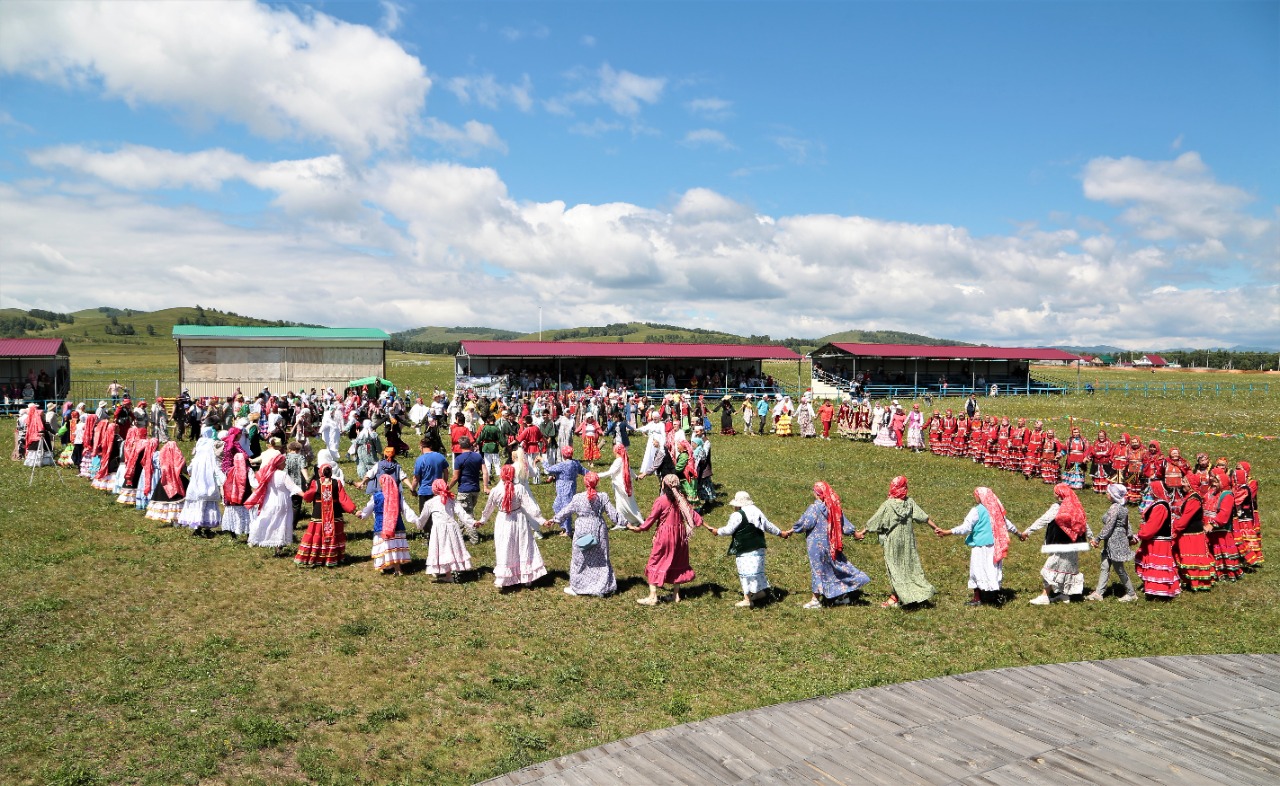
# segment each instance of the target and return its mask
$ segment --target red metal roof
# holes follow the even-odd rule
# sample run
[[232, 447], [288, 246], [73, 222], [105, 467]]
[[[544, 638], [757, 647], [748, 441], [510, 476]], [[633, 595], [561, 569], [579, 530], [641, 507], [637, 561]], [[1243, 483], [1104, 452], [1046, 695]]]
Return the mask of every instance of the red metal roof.
[[1144, 356], [1154, 366], [1160, 367], [1168, 365], [1167, 361], [1160, 355], [1156, 354], [1148, 354]]
[[861, 357], [894, 358], [913, 358], [947, 360], [1048, 360], [1073, 362], [1078, 359], [1076, 355], [1054, 348], [1002, 347], [987, 347], [943, 345], [840, 343], [836, 342], [814, 351], [813, 356], [820, 356], [821, 350], [832, 347], [844, 353]]
[[10, 339], [0, 339], [0, 357], [44, 357], [65, 356], [69, 354], [66, 349], [62, 339], [54, 338], [12, 338]]
[[472, 357], [587, 358], [682, 359], [721, 360], [797, 360], [801, 357], [789, 348], [776, 345], [696, 344], [668, 343], [495, 341], [481, 340], [461, 341], [461, 353]]

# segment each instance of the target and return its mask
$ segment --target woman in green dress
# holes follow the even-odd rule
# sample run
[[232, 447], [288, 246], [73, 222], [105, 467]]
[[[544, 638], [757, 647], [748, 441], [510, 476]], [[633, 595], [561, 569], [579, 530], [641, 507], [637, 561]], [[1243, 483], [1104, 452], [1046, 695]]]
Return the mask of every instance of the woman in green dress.
[[891, 597], [881, 605], [885, 607], [909, 606], [927, 601], [934, 595], [935, 589], [926, 579], [919, 557], [914, 527], [914, 523], [928, 523], [932, 529], [938, 529], [929, 516], [908, 494], [908, 483], [905, 476], [898, 476], [890, 483], [889, 496], [858, 534], [859, 540], [867, 531], [876, 532], [883, 549], [886, 567], [892, 589]]

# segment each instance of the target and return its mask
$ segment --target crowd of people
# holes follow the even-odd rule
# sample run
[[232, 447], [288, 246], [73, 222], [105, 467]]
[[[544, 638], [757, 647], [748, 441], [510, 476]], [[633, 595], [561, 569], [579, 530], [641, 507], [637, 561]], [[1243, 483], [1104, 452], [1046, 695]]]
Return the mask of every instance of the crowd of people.
[[[611, 531], [654, 532], [642, 605], [656, 605], [667, 586], [674, 600], [694, 577], [688, 542], [698, 529], [729, 540], [742, 587], [741, 607], [755, 606], [770, 595], [765, 569], [766, 536], [804, 535], [811, 569], [811, 608], [852, 602], [871, 579], [846, 556], [844, 538], [877, 534], [891, 591], [884, 606], [918, 606], [934, 597], [917, 549], [916, 524], [926, 524], [938, 537], [963, 536], [970, 551], [970, 604], [1002, 603], [1002, 566], [1011, 542], [1044, 531], [1042, 589], [1035, 605], [1104, 597], [1114, 570], [1126, 602], [1138, 597], [1125, 566], [1133, 560], [1148, 599], [1167, 599], [1237, 579], [1263, 564], [1256, 482], [1248, 462], [1185, 462], [1177, 449], [1127, 436], [1113, 444], [1102, 431], [1090, 442], [1073, 426], [1065, 443], [1042, 424], [950, 410], [925, 418], [917, 405], [818, 402], [810, 396], [708, 400], [700, 394], [668, 394], [653, 400], [604, 387], [577, 391], [530, 392], [492, 398], [470, 393], [422, 395], [363, 389], [197, 399], [184, 392], [174, 404], [102, 400], [97, 406], [30, 407], [16, 419], [14, 456], [34, 468], [58, 462], [147, 517], [211, 539], [221, 532], [309, 567], [338, 567], [347, 561], [346, 515], [373, 519], [370, 563], [381, 572], [400, 575], [411, 560], [410, 526], [426, 541], [425, 571], [446, 583], [477, 569], [468, 548], [492, 525], [494, 584], [503, 589], [529, 585], [548, 573], [537, 542], [551, 531], [573, 540], [566, 594], [606, 596], [618, 589], [609, 553]], [[730, 499], [728, 523], [718, 529], [701, 518], [715, 502], [710, 419], [719, 415], [721, 435], [736, 435], [734, 415], [740, 413], [746, 434], [789, 436], [793, 418], [800, 437], [829, 438], [833, 422], [845, 436], [870, 436], [878, 445], [962, 458], [1052, 484], [1053, 502], [1036, 521], [1019, 531], [992, 488], [976, 488], [974, 505], [960, 526], [943, 530], [909, 495], [906, 477], [894, 478], [884, 503], [861, 528], [849, 523], [838, 495], [825, 481], [813, 484], [813, 501], [792, 527], [779, 528], [743, 490]], [[1077, 494], [1087, 481], [1112, 502], [1095, 536]], [[1093, 547], [1100, 550], [1100, 578], [1087, 596], [1078, 556]], [[531, 489], [545, 480], [556, 485], [550, 516], [544, 515]], [[655, 476], [658, 492], [646, 516], [636, 497], [639, 482]], [[640, 466], [631, 467], [631, 439], [645, 442]], [[418, 455], [412, 457], [406, 438], [417, 438]], [[600, 491], [600, 478], [609, 478], [612, 495]], [[195, 440], [189, 460], [179, 442]], [[1142, 521], [1129, 523], [1133, 505]]]

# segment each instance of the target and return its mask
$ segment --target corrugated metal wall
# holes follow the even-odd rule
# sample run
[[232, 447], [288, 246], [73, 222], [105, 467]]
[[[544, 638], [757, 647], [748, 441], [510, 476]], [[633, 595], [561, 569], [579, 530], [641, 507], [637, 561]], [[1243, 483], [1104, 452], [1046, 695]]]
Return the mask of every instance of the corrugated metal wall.
[[181, 345], [181, 365], [183, 382], [193, 396], [228, 395], [238, 387], [247, 394], [254, 393], [265, 387], [280, 393], [301, 388], [343, 387], [350, 380], [370, 376], [385, 376], [383, 346], [316, 346], [313, 342], [304, 345], [234, 346], [191, 345], [184, 341]]

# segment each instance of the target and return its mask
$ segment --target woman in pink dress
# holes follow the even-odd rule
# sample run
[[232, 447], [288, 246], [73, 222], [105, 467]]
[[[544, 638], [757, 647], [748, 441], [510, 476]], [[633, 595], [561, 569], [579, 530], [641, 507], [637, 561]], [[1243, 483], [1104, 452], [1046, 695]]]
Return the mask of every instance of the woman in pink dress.
[[652, 606], [658, 604], [658, 588], [668, 584], [673, 585], [675, 602], [680, 600], [678, 585], [693, 581], [695, 574], [689, 563], [688, 539], [696, 527], [703, 526], [702, 518], [692, 508], [680, 489], [680, 482], [677, 476], [670, 474], [662, 478], [661, 493], [655, 501], [648, 517], [642, 525], [628, 525], [628, 529], [635, 532], [645, 531], [657, 525], [652, 550], [645, 573], [649, 588], [649, 596], [636, 600], [639, 604]]

